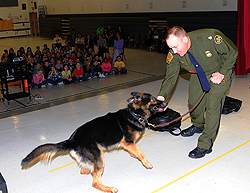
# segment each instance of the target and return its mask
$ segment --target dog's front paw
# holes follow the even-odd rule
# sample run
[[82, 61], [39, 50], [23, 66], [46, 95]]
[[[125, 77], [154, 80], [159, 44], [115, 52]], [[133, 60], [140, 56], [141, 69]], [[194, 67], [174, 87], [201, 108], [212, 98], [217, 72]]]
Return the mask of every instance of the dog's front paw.
[[110, 193], [117, 193], [118, 191], [118, 189], [114, 187], [111, 187], [110, 189]]
[[94, 182], [93, 181], [92, 186], [98, 189], [103, 192], [112, 193], [117, 193], [118, 191], [119, 190], [114, 187], [104, 186], [100, 181], [98, 182]]
[[145, 168], [146, 167], [148, 169], [152, 169], [154, 167], [148, 162], [147, 162], [143, 164]]

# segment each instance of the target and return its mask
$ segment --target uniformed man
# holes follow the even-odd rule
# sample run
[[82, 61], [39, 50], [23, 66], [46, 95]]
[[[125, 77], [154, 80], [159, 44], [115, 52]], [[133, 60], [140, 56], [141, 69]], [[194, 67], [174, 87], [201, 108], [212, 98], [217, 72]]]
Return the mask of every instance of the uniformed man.
[[[189, 153], [188, 157], [195, 158], [200, 158], [212, 152], [212, 148], [219, 129], [221, 113], [226, 95], [231, 83], [234, 65], [238, 54], [238, 50], [232, 41], [225, 36], [221, 31], [214, 29], [204, 29], [193, 31], [188, 33], [182, 28], [176, 26], [168, 30], [166, 37], [166, 41], [170, 49], [166, 61], [166, 75], [157, 98], [160, 100], [166, 100], [170, 95], [176, 83], [180, 71], [180, 67], [190, 72], [191, 73], [189, 91], [189, 109], [192, 109], [200, 99], [205, 89], [206, 94], [203, 99], [197, 107], [190, 114], [193, 125], [181, 132], [182, 137], [188, 137], [193, 135], [196, 133], [203, 133], [199, 136], [197, 147]], [[200, 69], [203, 73], [203, 79], [201, 74]]]

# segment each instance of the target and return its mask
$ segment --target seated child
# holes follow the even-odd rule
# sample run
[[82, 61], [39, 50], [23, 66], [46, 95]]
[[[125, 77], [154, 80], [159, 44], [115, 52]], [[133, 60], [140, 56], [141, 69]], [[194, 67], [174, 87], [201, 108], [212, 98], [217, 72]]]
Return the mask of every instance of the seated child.
[[36, 63], [34, 69], [34, 73], [35, 75], [40, 68], [43, 72], [44, 73], [45, 73], [43, 68], [40, 63]]
[[91, 47], [90, 46], [87, 50], [87, 54], [92, 54], [92, 50], [93, 51]]
[[51, 57], [50, 60], [50, 64], [52, 64], [56, 66], [57, 64], [57, 60], [56, 62], [55, 57]]
[[35, 56], [36, 54], [41, 55], [41, 53], [40, 46], [36, 46]]
[[[109, 52], [106, 52], [105, 54], [105, 58], [109, 59], [108, 60], [109, 63], [110, 61], [111, 66], [113, 61], [112, 57], [111, 57]], [[103, 60], [104, 62], [104, 59]]]
[[56, 44], [52, 44], [52, 48], [56, 54], [57, 52], [58, 54], [59, 50], [56, 46]]
[[43, 74], [43, 72], [40, 68], [38, 71], [37, 69], [37, 73], [33, 75], [33, 79], [31, 83], [32, 88], [36, 87], [40, 88], [47, 83], [47, 79], [46, 81]]
[[[60, 72], [62, 72], [64, 66], [63, 65], [61, 61], [62, 60], [57, 60], [56, 64], [53, 65], [55, 65], [57, 70]], [[52, 62], [51, 65], [53, 64]]]
[[95, 54], [93, 61], [98, 61], [98, 65], [102, 65], [100, 64], [102, 63], [98, 54]]
[[84, 56], [82, 55], [85, 55], [79, 52], [77, 52], [76, 57], [76, 59], [79, 58], [81, 63], [84, 63]]
[[40, 62], [41, 60], [41, 58], [39, 54], [36, 54], [35, 57], [36, 62]]
[[72, 51], [69, 46], [65, 46], [65, 49], [64, 54], [69, 54], [70, 57]]
[[109, 59], [105, 57], [103, 62], [102, 63], [101, 67], [102, 69], [102, 73], [106, 76], [110, 74], [112, 74], [113, 70], [111, 66], [111, 63], [107, 60]]
[[121, 56], [117, 56], [117, 60], [114, 65], [115, 70], [113, 71], [115, 71], [115, 75], [123, 74], [127, 74], [127, 68], [126, 70], [125, 65], [123, 61], [121, 61]]
[[55, 44], [58, 49], [62, 46], [62, 38], [58, 36], [60, 35], [58, 34], [56, 34], [56, 36], [53, 40], [53, 44]]
[[89, 58], [90, 63], [90, 67], [91, 65], [92, 67], [94, 60], [92, 55], [88, 55], [85, 57]]
[[79, 58], [76, 58], [75, 62], [74, 63], [75, 67], [78, 62], [81, 64], [81, 68], [83, 68], [83, 64], [81, 62]]
[[48, 85], [59, 85], [63, 84], [63, 79], [61, 78], [61, 74], [57, 71], [55, 66], [53, 65], [51, 65], [51, 70], [48, 75], [48, 80], [47, 78]]
[[58, 61], [56, 60], [61, 60], [61, 56], [59, 52], [57, 52], [56, 55], [55, 60]]
[[92, 51], [91, 54], [93, 59], [94, 59], [96, 54], [95, 51]]
[[47, 79], [50, 71], [51, 70], [49, 61], [48, 60], [44, 61], [44, 63], [43, 68], [45, 73], [44, 74], [45, 79]]
[[76, 66], [73, 62], [72, 58], [69, 58], [69, 60], [67, 64], [68, 64], [69, 69], [73, 75], [74, 70], [76, 67]]
[[62, 75], [63, 83], [65, 84], [69, 84], [73, 82], [74, 82], [72, 76], [71, 71], [69, 69], [67, 64], [64, 65], [64, 70], [62, 71]]
[[[67, 60], [68, 61], [70, 57], [70, 54], [66, 53], [68, 54], [65, 54], [65, 56]], [[74, 61], [73, 60], [73, 62], [74, 62]]]
[[66, 56], [61, 59], [63, 60], [61, 60], [63, 65], [66, 64], [70, 63], [69, 62]]
[[83, 64], [83, 68], [84, 70], [88, 75], [88, 77], [92, 76], [89, 74], [92, 73], [92, 68], [91, 63], [89, 59], [91, 58], [87, 57]]
[[73, 50], [73, 52], [77, 53], [78, 52], [78, 48], [79, 48], [77, 44], [75, 44]]
[[92, 67], [92, 71], [90, 73], [90, 77], [93, 78], [96, 76], [96, 77], [105, 78], [105, 76], [101, 74], [102, 70], [100, 65], [98, 65], [98, 61], [96, 60], [95, 60]]
[[88, 78], [87, 73], [86, 75], [84, 71], [82, 67], [81, 69], [81, 65], [79, 61], [76, 65], [76, 68], [74, 70], [74, 74], [73, 72], [75, 80], [78, 82], [88, 80]]
[[76, 59], [76, 55], [75, 52], [72, 52], [70, 56], [69, 57], [73, 59], [73, 61], [74, 63]]

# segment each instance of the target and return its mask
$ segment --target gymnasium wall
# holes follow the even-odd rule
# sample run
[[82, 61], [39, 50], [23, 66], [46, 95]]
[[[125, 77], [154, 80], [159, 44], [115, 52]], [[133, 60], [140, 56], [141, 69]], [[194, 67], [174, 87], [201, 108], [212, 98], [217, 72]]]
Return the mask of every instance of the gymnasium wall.
[[47, 7], [48, 13], [49, 15], [56, 14], [90, 14], [113, 13], [131, 13], [154, 12], [185, 12], [208, 11], [237, 11], [237, 0], [135, 0], [99, 0], [57, 0], [44, 0], [44, 2]]
[[163, 26], [170, 25], [168, 26], [178, 25], [182, 26], [188, 31], [201, 28], [218, 28], [227, 35], [235, 42], [237, 23], [237, 0], [155, 0], [90, 0], [52, 0], [39, 0], [46, 5], [48, 15], [44, 18], [40, 18], [40, 34], [46, 36], [54, 36], [55, 32], [59, 33], [64, 37], [66, 31], [65, 26], [74, 33], [80, 32], [84, 35], [89, 33], [93, 36], [100, 23], [102, 23], [106, 28], [108, 24], [111, 24], [113, 28], [117, 28], [120, 25], [122, 25], [127, 35], [132, 33], [147, 34], [151, 25], [156, 26], [161, 25], [161, 31], [163, 31]]
[[[147, 34], [150, 25], [158, 26], [157, 21], [161, 22], [165, 21], [165, 26], [179, 25], [183, 27], [188, 31], [206, 27], [220, 28], [225, 34], [230, 36], [235, 41], [237, 22], [237, 0], [151, 0], [92, 0], [18, 0], [18, 6], [8, 7], [0, 7], [1, 18], [5, 19], [13, 19], [15, 31], [8, 31], [0, 32], [0, 37], [14, 36], [17, 34], [27, 34], [27, 30], [20, 30], [30, 28], [29, 17], [29, 12], [38, 12], [38, 8], [34, 10], [34, 4], [36, 1], [37, 7], [45, 5], [47, 13], [46, 18], [39, 18], [40, 35], [54, 37], [55, 31], [62, 34], [62, 25], [63, 21], [68, 22], [69, 28], [71, 30], [75, 33], [80, 32], [84, 34], [89, 33], [95, 36], [95, 30], [101, 22], [105, 27], [110, 23], [115, 29], [119, 25], [123, 26], [126, 34], [134, 33]], [[26, 10], [22, 10], [22, 4], [26, 4]]]
[[[12, 30], [8, 30], [0, 31], [0, 38], [5, 37], [13, 37], [23, 35], [27, 35], [28, 32], [30, 35], [30, 29], [29, 31], [30, 26], [29, 19], [29, 1], [31, 0], [18, 0], [18, 5], [16, 5], [14, 7], [14, 0], [12, 4], [6, 0], [5, 1], [7, 2], [4, 3], [2, 3], [2, 5], [0, 8], [0, 18], [2, 18], [4, 20], [13, 20], [14, 29]], [[3, 7], [6, 6], [8, 7]]]

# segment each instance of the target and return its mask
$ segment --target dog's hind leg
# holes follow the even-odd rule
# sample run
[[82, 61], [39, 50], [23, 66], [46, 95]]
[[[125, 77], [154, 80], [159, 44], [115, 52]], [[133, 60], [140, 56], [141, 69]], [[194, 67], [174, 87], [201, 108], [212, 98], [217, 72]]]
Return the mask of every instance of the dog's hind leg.
[[120, 144], [120, 146], [127, 150], [130, 154], [131, 156], [136, 158], [139, 159], [144, 166], [145, 167], [148, 169], [152, 169], [154, 167], [146, 160], [145, 156], [138, 146], [134, 143], [127, 144], [125, 141], [122, 141]]
[[75, 150], [71, 150], [73, 151], [70, 151], [70, 155], [76, 160], [78, 164], [81, 168], [80, 172], [81, 174], [85, 174], [87, 175], [91, 173], [92, 173], [94, 166], [93, 168], [93, 163], [89, 160], [88, 159], [83, 153], [82, 151], [81, 154], [78, 150], [78, 154]]
[[89, 175], [91, 172], [91, 170], [87, 169], [84, 167], [82, 167], [80, 171], [81, 174], [84, 174]]
[[92, 173], [93, 177], [93, 181], [92, 186], [100, 190], [100, 191], [112, 193], [117, 193], [118, 191], [119, 190], [113, 187], [109, 187], [102, 184], [101, 177], [103, 173], [104, 169], [104, 160], [103, 153], [104, 152], [100, 151], [100, 156], [96, 161], [94, 168], [94, 171]]

